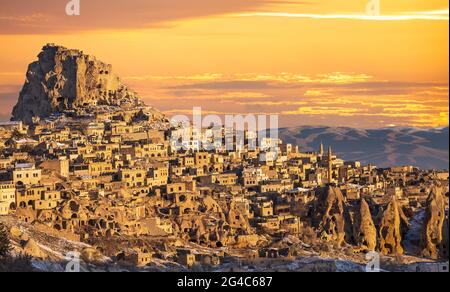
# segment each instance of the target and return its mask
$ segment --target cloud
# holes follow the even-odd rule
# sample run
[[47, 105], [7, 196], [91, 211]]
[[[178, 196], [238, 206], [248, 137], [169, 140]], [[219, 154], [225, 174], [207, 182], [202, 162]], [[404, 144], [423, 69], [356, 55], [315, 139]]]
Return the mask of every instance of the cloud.
[[267, 0], [158, 0], [135, 0], [131, 1], [115, 0], [81, 0], [81, 16], [66, 16], [65, 7], [69, 0], [0, 0], [0, 34], [21, 34], [58, 33], [72, 31], [119, 29], [135, 29], [166, 26], [178, 20], [196, 18], [214, 15], [220, 15], [245, 11], [251, 11], [275, 3], [281, 3], [285, 1]]
[[292, 87], [290, 88], [300, 86], [297, 84], [286, 84], [272, 83], [265, 81], [249, 81], [233, 80], [231, 81], [222, 81], [201, 83], [185, 84], [181, 85], [177, 85], [173, 87], [169, 87], [169, 89], [183, 89], [187, 90], [192, 89], [218, 90], [241, 90], [264, 89], [285, 87], [287, 86]]
[[0, 113], [0, 122], [7, 122], [11, 120], [11, 115], [7, 114], [4, 114]]
[[6, 121], [10, 119], [11, 117], [11, 112], [14, 105], [16, 104], [18, 96], [18, 91], [19, 89], [17, 87], [17, 91], [14, 90], [15, 86], [6, 86], [0, 85], [0, 121]]
[[124, 80], [139, 81], [160, 81], [169, 80], [192, 81], [196, 81], [215, 80], [219, 80], [223, 78], [223, 74], [217, 73], [203, 73], [205, 74], [189, 75], [166, 76], [151, 75], [137, 76], [128, 76], [123, 78]]
[[[280, 115], [280, 126], [295, 126], [309, 124], [331, 124], [358, 127], [382, 127], [391, 124], [407, 126], [420, 126], [435, 127], [448, 125], [448, 104], [449, 98], [447, 82], [413, 82], [380, 80], [373, 76], [360, 73], [332, 72], [327, 74], [303, 75], [292, 73], [269, 74], [265, 73], [252, 73], [228, 75], [217, 73], [211, 73], [177, 76], [133, 76], [125, 78], [127, 84], [141, 95], [147, 103], [171, 115], [178, 114], [192, 114], [193, 106], [200, 106], [205, 114], [276, 114]], [[14, 85], [0, 85], [0, 114], [8, 118], [12, 107], [16, 101], [21, 86]]]
[[[284, 125], [315, 124], [335, 124], [356, 127], [382, 127], [391, 124], [410, 126], [448, 126], [448, 83], [440, 82], [413, 82], [380, 80], [373, 76], [360, 73], [332, 72], [327, 74], [305, 75], [290, 73], [269, 74], [265, 73], [252, 73], [228, 75], [209, 73], [200, 75], [179, 77], [135, 78], [133, 87], [142, 88], [142, 84], [151, 84], [142, 95], [149, 96], [146, 92], [152, 92], [151, 97], [146, 99], [148, 103], [164, 110], [168, 110], [168, 114], [177, 113], [190, 113], [193, 106], [200, 106], [206, 112], [225, 115], [232, 113], [248, 114], [253, 113], [276, 114], [280, 115], [280, 123]], [[173, 110], [174, 101], [177, 105], [177, 109]]]
[[[21, 89], [20, 85], [14, 84], [0, 84], [0, 94], [8, 94], [8, 96], [11, 95], [16, 97], [14, 98], [17, 98], [19, 90]], [[0, 99], [1, 100], [4, 98]], [[11, 96], [10, 98], [12, 98]]]
[[385, 14], [378, 15], [360, 14], [310, 14], [302, 13], [280, 12], [258, 12], [234, 14], [228, 15], [232, 17], [274, 17], [297, 18], [313, 19], [344, 20], [376, 21], [401, 21], [420, 20], [443, 21], [449, 21], [449, 10], [438, 10], [436, 11], [428, 11], [412, 12], [393, 15]]
[[212, 16], [247, 17], [277, 17], [334, 20], [391, 21], [425, 20], [432, 21], [448, 21], [449, 17], [448, 9], [417, 11], [392, 14], [385, 14], [374, 16], [363, 14], [341, 14], [299, 13], [283, 11], [271, 11], [277, 9], [284, 9], [316, 6], [319, 2], [307, 1], [258, 0], [135, 0], [131, 1], [115, 0], [81, 0], [81, 16], [66, 16], [65, 7], [69, 0], [0, 0], [0, 34], [30, 34], [59, 33], [92, 30], [102, 30], [141, 29], [157, 27], [167, 27], [175, 25], [177, 21]]
[[[189, 82], [168, 86], [167, 89], [186, 90], [251, 90], [304, 89], [307, 96], [322, 96], [329, 95], [330, 90], [338, 91], [343, 94], [351, 95], [368, 94], [376, 95], [399, 94], [407, 93], [414, 89], [442, 88], [446, 88], [449, 84], [438, 82], [408, 82], [398, 81], [372, 80], [373, 77], [365, 74], [343, 73], [320, 74], [313, 76], [303, 76], [283, 73], [285, 74], [238, 74], [234, 76], [225, 76], [221, 79], [213, 79], [203, 82]], [[192, 78], [191, 81], [197, 81]], [[242, 79], [243, 75], [247, 76]]]
[[11, 117], [11, 111], [13, 107], [16, 103], [17, 101], [18, 93], [16, 92], [10, 92], [2, 91], [2, 86], [0, 86], [0, 121], [6, 121], [10, 119]]

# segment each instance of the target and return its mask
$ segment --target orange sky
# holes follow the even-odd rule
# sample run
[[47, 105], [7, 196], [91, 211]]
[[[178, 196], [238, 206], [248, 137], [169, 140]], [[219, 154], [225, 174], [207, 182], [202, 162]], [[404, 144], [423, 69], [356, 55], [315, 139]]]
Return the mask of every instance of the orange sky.
[[381, 0], [381, 15], [369, 17], [366, 12], [367, 0], [142, 0], [121, 1], [117, 0], [81, 0], [81, 16], [71, 17], [65, 15], [65, 0], [0, 0], [0, 119], [7, 119], [22, 85], [28, 63], [34, 61], [42, 46], [50, 42], [81, 49], [114, 66], [116, 72], [150, 104], [170, 114], [187, 113], [194, 106], [201, 106], [206, 113], [263, 113], [280, 114], [281, 125], [336, 125], [360, 127], [381, 127], [393, 125], [424, 126], [448, 126], [448, 80], [449, 74], [448, 1], [431, 0]]

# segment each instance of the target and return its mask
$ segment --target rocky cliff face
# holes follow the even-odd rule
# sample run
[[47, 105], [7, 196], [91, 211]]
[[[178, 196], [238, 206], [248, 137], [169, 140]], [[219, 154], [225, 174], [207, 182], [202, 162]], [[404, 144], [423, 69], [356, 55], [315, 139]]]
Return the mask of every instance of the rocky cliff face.
[[426, 213], [422, 237], [422, 256], [437, 259], [445, 254], [444, 238], [445, 204], [444, 198], [442, 191], [439, 187], [434, 187], [430, 194], [427, 202]]
[[144, 105], [135, 92], [128, 89], [112, 71], [112, 66], [99, 61], [94, 57], [85, 54], [81, 51], [69, 49], [60, 46], [46, 45], [38, 56], [38, 61], [31, 63], [28, 68], [26, 79], [17, 104], [14, 108], [12, 114], [12, 119], [29, 124], [36, 118], [44, 118], [56, 113], [71, 111], [78, 113], [88, 110], [93, 107], [112, 107], [127, 108]]
[[359, 213], [357, 215], [357, 222], [355, 225], [355, 239], [358, 245], [361, 250], [370, 251], [375, 251], [377, 244], [377, 231], [374, 223], [372, 217], [369, 206], [363, 198], [361, 201]]
[[350, 242], [352, 230], [351, 220], [347, 208], [343, 194], [339, 188], [330, 186], [324, 189], [317, 200], [317, 204], [315, 208], [320, 220], [319, 229], [320, 236], [323, 240], [335, 242], [340, 246]]
[[379, 232], [380, 240], [380, 253], [387, 255], [400, 255], [404, 252], [403, 248], [401, 244], [401, 218], [398, 204], [396, 199], [397, 198], [393, 197], [383, 214]]

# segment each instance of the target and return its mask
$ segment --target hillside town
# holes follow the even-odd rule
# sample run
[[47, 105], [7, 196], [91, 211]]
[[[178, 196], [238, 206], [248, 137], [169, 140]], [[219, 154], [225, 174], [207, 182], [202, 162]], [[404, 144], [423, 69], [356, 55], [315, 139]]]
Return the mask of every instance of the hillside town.
[[[193, 146], [203, 143], [192, 135], [185, 148], [172, 138], [179, 129], [168, 121], [162, 113], [137, 101], [127, 89], [113, 90], [99, 86], [102, 98], [92, 98], [76, 101], [55, 97], [57, 111], [41, 116], [27, 101], [26, 92], [34, 85], [26, 84], [13, 114], [14, 121], [0, 123], [0, 221], [9, 227], [16, 254], [26, 254], [37, 260], [50, 261], [58, 259], [58, 255], [42, 243], [62, 239], [67, 243], [79, 243], [76, 248], [85, 263], [153, 270], [274, 270], [289, 270], [296, 261], [313, 257], [344, 260], [365, 264], [367, 253], [375, 251], [396, 265], [432, 262], [448, 262], [448, 233], [449, 177], [448, 170], [424, 170], [409, 166], [395, 166], [383, 169], [353, 161], [345, 161], [333, 152], [333, 145], [318, 145], [316, 152], [304, 152], [296, 146], [271, 138], [261, 138], [255, 147], [248, 147], [256, 133], [245, 131], [243, 148], [204, 150]], [[60, 47], [47, 46], [42, 54], [53, 54], [68, 51]], [[319, 271], [333, 269], [325, 265], [316, 264], [310, 269]], [[101, 69], [102, 79], [115, 80], [106, 69]], [[110, 104], [121, 94], [121, 106]], [[78, 51], [69, 51], [68, 57], [81, 56]], [[230, 139], [236, 143], [238, 133], [234, 132]]]
[[[11, 216], [26, 223], [43, 225], [63, 236], [100, 247], [111, 240], [132, 241], [147, 237], [154, 238], [176, 239], [177, 244], [163, 249], [140, 242], [126, 250], [112, 250], [114, 256], [137, 266], [145, 266], [154, 257], [164, 257], [174, 253], [173, 260], [189, 268], [199, 262], [219, 265], [224, 258], [224, 248], [240, 249], [244, 259], [289, 257], [298, 255], [298, 245], [274, 247], [288, 237], [302, 238], [307, 232], [316, 241], [323, 241], [338, 246], [350, 245], [354, 253], [378, 250], [386, 255], [404, 254], [404, 239], [415, 214], [425, 207], [427, 217], [423, 227], [429, 229], [427, 241], [416, 238], [419, 254], [433, 259], [448, 258], [448, 172], [425, 171], [410, 167], [396, 167], [384, 169], [343, 161], [333, 154], [331, 145], [326, 153], [322, 144], [316, 153], [303, 153], [292, 145], [285, 145], [279, 140], [276, 160], [262, 160], [260, 150], [250, 151], [175, 151], [168, 138], [168, 129], [150, 129], [149, 124], [155, 126], [160, 121], [127, 122], [128, 110], [108, 119], [100, 113], [91, 119], [46, 120], [27, 126], [19, 122], [1, 123], [0, 194], [0, 216]], [[194, 254], [183, 246], [185, 242], [217, 250], [218, 254]]]

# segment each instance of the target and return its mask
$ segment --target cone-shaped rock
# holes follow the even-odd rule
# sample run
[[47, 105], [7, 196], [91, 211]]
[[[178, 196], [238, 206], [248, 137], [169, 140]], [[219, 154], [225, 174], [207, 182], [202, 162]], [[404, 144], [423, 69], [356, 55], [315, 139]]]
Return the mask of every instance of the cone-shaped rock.
[[377, 231], [373, 221], [369, 206], [365, 200], [361, 199], [359, 214], [357, 214], [357, 221], [355, 225], [355, 239], [358, 245], [362, 250], [369, 251], [373, 251], [376, 249], [377, 241]]
[[426, 213], [425, 217], [421, 243], [422, 251], [422, 256], [437, 259], [445, 253], [444, 237], [445, 205], [444, 195], [443, 197], [442, 190], [438, 187], [434, 187], [431, 192], [427, 201]]
[[346, 243], [351, 236], [352, 230], [350, 217], [347, 208], [344, 197], [340, 189], [336, 187], [328, 186], [330, 187], [325, 188], [319, 196], [316, 207], [316, 212], [319, 217], [319, 232], [322, 239], [335, 242], [339, 245]]
[[380, 238], [380, 251], [382, 254], [389, 255], [403, 254], [404, 250], [401, 244], [401, 220], [398, 203], [394, 196], [384, 212], [382, 217], [379, 234]]

